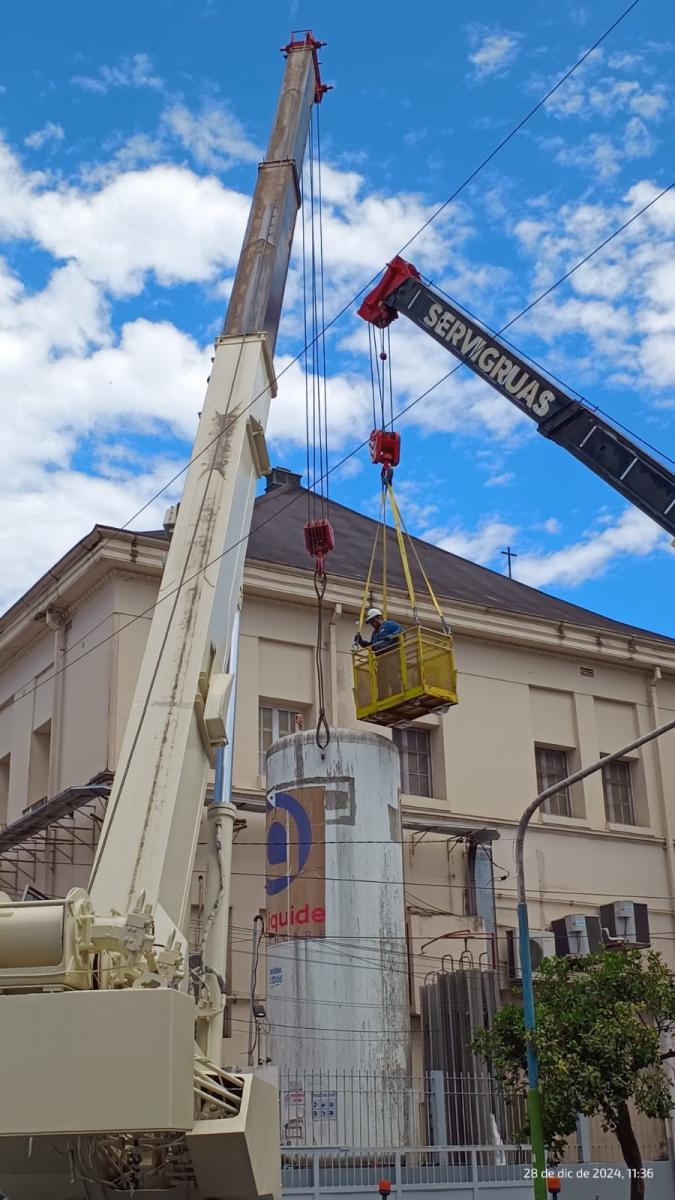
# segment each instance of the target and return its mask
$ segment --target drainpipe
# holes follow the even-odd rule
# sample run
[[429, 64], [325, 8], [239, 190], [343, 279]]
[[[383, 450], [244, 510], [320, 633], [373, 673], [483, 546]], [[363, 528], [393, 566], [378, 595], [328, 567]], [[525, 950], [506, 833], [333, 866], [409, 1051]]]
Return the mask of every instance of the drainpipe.
[[231, 801], [236, 700], [236, 678], [238, 658], [241, 597], [233, 624], [228, 670], [234, 677], [228, 708], [226, 723], [227, 743], [216, 750], [214, 798], [207, 811], [208, 843], [205, 891], [205, 910], [208, 914], [200, 947], [205, 991], [208, 996], [205, 1027], [200, 1043], [208, 1059], [217, 1066], [222, 1066], [223, 1014], [226, 1002], [225, 981], [226, 975], [233, 832], [237, 811]]
[[[672, 914], [675, 923], [675, 850], [673, 842], [674, 836], [670, 810], [665, 790], [663, 764], [660, 741], [657, 739], [654, 744], [654, 758], [656, 773], [656, 788], [665, 841], [669, 892]], [[653, 727], [659, 726], [660, 720], [660, 711], [657, 690], [657, 684], [661, 677], [661, 669], [655, 666], [649, 679], [649, 700]], [[675, 1111], [673, 1111], [667, 1121], [669, 1156], [675, 1172]], [[675, 1100], [675, 1073], [670, 1062], [665, 1062], [666, 1073], [670, 1086], [671, 1094]], [[663, 1050], [671, 1050], [670, 1037]]]
[[334, 728], [338, 728], [338, 692], [337, 669], [337, 623], [342, 614], [342, 603], [336, 602], [329, 624], [329, 646], [331, 701], [331, 722]]

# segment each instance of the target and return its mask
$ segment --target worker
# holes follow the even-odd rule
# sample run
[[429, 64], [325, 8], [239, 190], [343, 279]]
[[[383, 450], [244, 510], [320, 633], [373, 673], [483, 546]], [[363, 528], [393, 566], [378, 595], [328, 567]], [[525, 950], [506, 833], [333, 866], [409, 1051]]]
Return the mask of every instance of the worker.
[[371, 626], [373, 631], [370, 641], [366, 641], [358, 632], [354, 639], [354, 646], [372, 649], [377, 658], [377, 699], [381, 700], [398, 695], [403, 689], [400, 656], [396, 651], [400, 636], [404, 631], [401, 625], [389, 619], [385, 620], [380, 610], [373, 607], [367, 613], [365, 623]]
[[389, 619], [385, 620], [380, 610], [373, 607], [368, 612], [364, 622], [372, 627], [373, 631], [370, 641], [364, 640], [359, 632], [354, 639], [354, 644], [363, 648], [371, 648], [378, 653], [387, 648], [391, 648], [395, 640], [403, 631], [403, 627], [396, 622]]

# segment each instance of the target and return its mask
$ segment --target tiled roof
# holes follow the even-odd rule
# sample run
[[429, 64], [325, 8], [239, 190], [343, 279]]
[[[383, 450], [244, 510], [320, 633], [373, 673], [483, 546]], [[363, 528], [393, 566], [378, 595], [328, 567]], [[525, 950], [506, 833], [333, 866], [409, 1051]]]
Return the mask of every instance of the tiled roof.
[[[616, 621], [523, 584], [415, 538], [415, 547], [435, 591], [441, 597], [500, 611], [606, 630], [615, 634], [669, 641], [673, 639]], [[247, 559], [311, 570], [311, 563], [304, 545], [303, 527], [308, 517], [307, 491], [295, 483], [273, 488], [256, 499]], [[376, 522], [365, 515], [331, 501], [330, 518], [335, 534], [335, 548], [326, 563], [330, 574], [365, 581], [375, 534]], [[393, 530], [388, 529], [388, 579], [393, 587], [406, 588]], [[381, 581], [381, 554], [378, 546], [373, 579]], [[416, 587], [423, 582], [413, 557], [411, 563]]]

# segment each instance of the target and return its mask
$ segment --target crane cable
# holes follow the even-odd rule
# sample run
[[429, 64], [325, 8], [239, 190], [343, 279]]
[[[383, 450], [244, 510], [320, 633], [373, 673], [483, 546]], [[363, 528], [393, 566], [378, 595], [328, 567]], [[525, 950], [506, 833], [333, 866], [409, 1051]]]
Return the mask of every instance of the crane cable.
[[308, 485], [311, 479], [318, 480], [319, 486], [307, 491], [307, 524], [305, 528], [306, 547], [315, 557], [314, 588], [317, 600], [317, 632], [315, 650], [315, 660], [317, 684], [317, 721], [315, 737], [320, 751], [325, 751], [330, 741], [330, 731], [327, 718], [323, 661], [323, 604], [328, 581], [323, 557], [332, 549], [333, 537], [329, 519], [330, 509], [328, 454], [327, 379], [324, 262], [323, 242], [321, 145], [319, 112], [310, 111], [307, 178], [309, 194], [309, 238], [306, 232], [304, 197], [305, 185], [302, 190], [302, 224], [303, 294], [306, 454]]

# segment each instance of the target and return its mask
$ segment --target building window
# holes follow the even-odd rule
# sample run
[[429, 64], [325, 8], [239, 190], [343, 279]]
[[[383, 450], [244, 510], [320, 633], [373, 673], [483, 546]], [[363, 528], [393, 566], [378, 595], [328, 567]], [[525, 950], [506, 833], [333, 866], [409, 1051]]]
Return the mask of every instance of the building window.
[[287, 709], [260, 705], [259, 710], [259, 774], [264, 777], [266, 769], [266, 752], [273, 743], [281, 737], [294, 733], [302, 729], [304, 725], [303, 714], [296, 709]]
[[432, 796], [431, 743], [430, 731], [422, 729], [394, 729], [393, 731], [393, 739], [399, 750], [401, 765], [401, 787], [403, 792], [410, 795]]
[[[569, 775], [566, 750], [535, 746], [535, 755], [538, 793], [540, 793], [560, 782]], [[569, 788], [565, 788], [545, 801], [543, 806], [544, 812], [557, 816], [572, 817], [571, 802]]]
[[28, 808], [47, 799], [49, 787], [49, 773], [51, 738], [51, 719], [33, 731], [31, 741], [28, 780]]
[[602, 769], [602, 774], [606, 817], [609, 822], [627, 825], [636, 825], [630, 761], [620, 759], [607, 764]]

